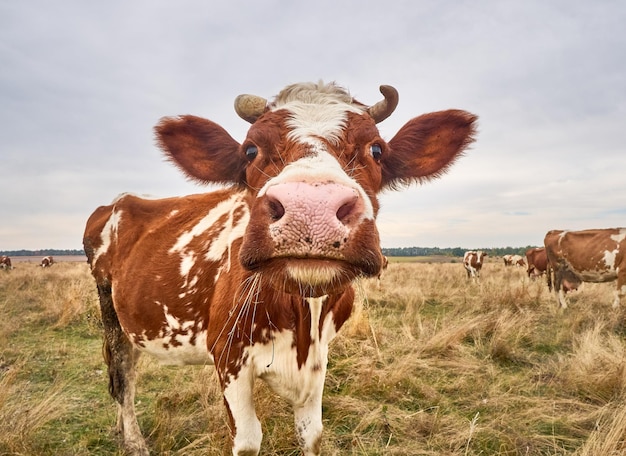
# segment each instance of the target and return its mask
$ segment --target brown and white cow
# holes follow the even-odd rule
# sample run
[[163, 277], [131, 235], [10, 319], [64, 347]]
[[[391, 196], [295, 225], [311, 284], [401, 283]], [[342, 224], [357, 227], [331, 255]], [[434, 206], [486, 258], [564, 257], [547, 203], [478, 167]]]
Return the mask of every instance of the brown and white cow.
[[463, 260], [463, 264], [466, 270], [468, 278], [476, 278], [476, 279], [480, 277], [480, 272], [484, 263], [484, 259], [487, 255], [487, 253], [479, 250], [480, 251], [466, 251]]
[[525, 254], [527, 262], [527, 271], [529, 278], [535, 279], [545, 273], [547, 268], [547, 259], [545, 247], [538, 247], [534, 248], [531, 248], [526, 251]]
[[8, 270], [12, 269], [12, 266], [10, 257], [3, 255], [1, 256], [0, 257], [0, 269], [4, 269]]
[[508, 254], [503, 256], [504, 264], [506, 266], [518, 266], [522, 267], [526, 266], [526, 265], [522, 256], [517, 254], [513, 255], [512, 254]]
[[613, 307], [619, 306], [622, 297], [626, 296], [626, 228], [613, 228], [609, 229], [592, 229], [580, 231], [551, 230], [545, 235], [544, 242], [548, 263], [547, 269], [548, 285], [551, 290], [553, 285], [560, 308], [567, 308], [566, 292], [577, 289], [582, 282], [604, 282], [617, 281]]
[[524, 259], [521, 255], [519, 255], [515, 254], [517, 255], [512, 255], [511, 260], [511, 264], [512, 266], [525, 267], [526, 265]]
[[45, 256], [41, 261], [41, 267], [45, 268], [48, 267], [52, 266], [54, 264], [54, 260], [52, 256]]
[[236, 98], [236, 113], [252, 124], [241, 145], [216, 123], [190, 115], [162, 119], [155, 129], [158, 141], [168, 158], [190, 178], [203, 183], [227, 183], [227, 188], [204, 194], [153, 200], [126, 195], [98, 209], [88, 219], [83, 242], [98, 289], [105, 332], [105, 357], [108, 367], [111, 394], [119, 404], [119, 423], [127, 450], [135, 454], [149, 454], [135, 415], [135, 366], [139, 353], [147, 353], [168, 364], [215, 364], [229, 420], [234, 455], [250, 455], [259, 453], [263, 430], [254, 410], [253, 391], [254, 378], [261, 378], [293, 405], [297, 437], [305, 455], [319, 455], [322, 431], [322, 399], [329, 343], [352, 312], [354, 293], [351, 283], [356, 277], [377, 277], [384, 262], [376, 222], [379, 192], [441, 176], [473, 139], [476, 117], [464, 111], [450, 110], [426, 114], [411, 120], [388, 142], [382, 139], [376, 124], [391, 114], [398, 101], [397, 91], [389, 86], [380, 86], [385, 99], [370, 107], [355, 101], [344, 88], [319, 82], [287, 86], [273, 101], [247, 95]]

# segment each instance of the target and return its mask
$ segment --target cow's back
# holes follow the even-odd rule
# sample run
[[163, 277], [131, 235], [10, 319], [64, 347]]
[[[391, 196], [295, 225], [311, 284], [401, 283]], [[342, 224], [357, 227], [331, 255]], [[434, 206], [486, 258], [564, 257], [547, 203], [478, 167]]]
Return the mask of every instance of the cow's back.
[[626, 267], [624, 252], [626, 244], [624, 240], [626, 236], [623, 229], [616, 229], [593, 229], [578, 231], [571, 231], [553, 230], [547, 233], [544, 242], [548, 260], [553, 267], [560, 263], [569, 270], [584, 281], [599, 282], [616, 280], [618, 270]]
[[[116, 313], [122, 327], [134, 344], [145, 348], [164, 362], [179, 364], [206, 361], [206, 337], [209, 309], [216, 292], [233, 299], [233, 282], [242, 281], [237, 253], [248, 216], [248, 208], [241, 194], [230, 190], [184, 197], [161, 199], [145, 199], [130, 195], [123, 195], [111, 205], [98, 208], [88, 220], [84, 238], [85, 251], [98, 285], [111, 287]], [[186, 343], [194, 346], [191, 354], [176, 355]], [[157, 353], [150, 347], [151, 343], [164, 345], [165, 353]]]

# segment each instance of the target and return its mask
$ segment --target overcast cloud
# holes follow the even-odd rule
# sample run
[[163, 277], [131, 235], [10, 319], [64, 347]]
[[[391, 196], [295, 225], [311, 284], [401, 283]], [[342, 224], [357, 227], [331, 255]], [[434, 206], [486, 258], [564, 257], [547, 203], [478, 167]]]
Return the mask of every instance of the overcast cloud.
[[540, 245], [547, 230], [555, 228], [583, 229], [626, 225], [626, 3], [622, 1], [421, 1], [214, 1], [110, 0], [106, 2], [23, 0], [0, 0], [0, 250], [81, 248], [84, 224], [91, 211], [123, 192], [167, 196], [206, 191], [188, 181], [164, 159], [154, 143], [152, 128], [163, 115], [195, 114], [218, 122], [241, 142], [249, 125], [233, 112], [233, 99], [242, 92], [272, 97], [287, 84], [303, 81], [335, 81], [349, 89], [353, 96], [369, 105], [379, 100], [378, 85], [391, 84], [400, 92], [400, 103], [394, 115], [379, 125], [383, 138], [390, 139], [407, 120], [425, 112], [456, 107], [479, 115], [479, 134], [473, 147], [443, 178], [396, 193], [383, 194], [379, 225], [384, 247], [430, 246], [471, 248]]

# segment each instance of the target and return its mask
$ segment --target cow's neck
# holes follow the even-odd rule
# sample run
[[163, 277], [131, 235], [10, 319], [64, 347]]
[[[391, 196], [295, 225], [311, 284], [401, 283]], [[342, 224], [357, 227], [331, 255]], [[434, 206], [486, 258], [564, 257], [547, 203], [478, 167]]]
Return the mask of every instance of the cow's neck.
[[328, 345], [330, 341], [335, 335], [335, 329], [332, 311], [328, 308], [330, 298], [326, 296], [316, 298], [310, 297], [306, 297], [302, 300], [300, 309], [294, 309], [301, 317], [296, 317], [299, 322], [294, 329], [294, 341], [296, 345], [298, 365], [301, 369], [304, 364], [317, 370], [321, 365], [325, 366], [327, 357]]

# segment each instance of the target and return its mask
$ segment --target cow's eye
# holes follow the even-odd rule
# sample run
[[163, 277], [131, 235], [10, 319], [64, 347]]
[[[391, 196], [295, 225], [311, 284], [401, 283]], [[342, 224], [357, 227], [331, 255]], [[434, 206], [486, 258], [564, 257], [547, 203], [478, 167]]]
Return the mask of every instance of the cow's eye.
[[245, 150], [246, 157], [249, 161], [253, 161], [256, 157], [258, 154], [258, 148], [254, 145], [248, 145]]
[[375, 160], [380, 160], [380, 159], [382, 155], [382, 148], [380, 144], [375, 143], [370, 146], [370, 152], [372, 156]]

